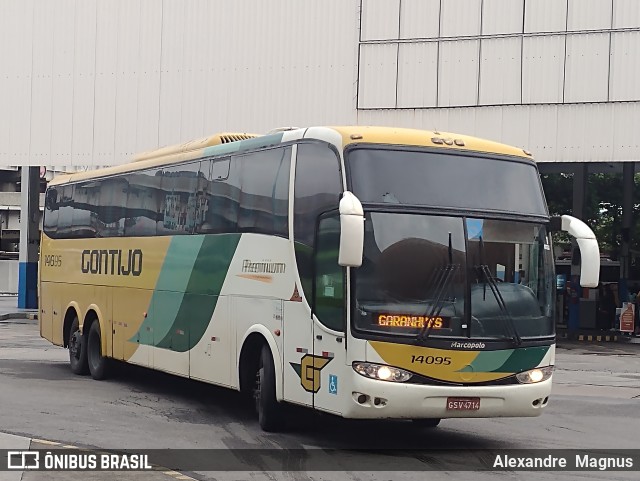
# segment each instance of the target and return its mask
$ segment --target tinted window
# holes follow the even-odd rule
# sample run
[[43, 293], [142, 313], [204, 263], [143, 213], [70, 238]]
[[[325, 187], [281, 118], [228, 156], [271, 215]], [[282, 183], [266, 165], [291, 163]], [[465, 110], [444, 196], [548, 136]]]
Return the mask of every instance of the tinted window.
[[287, 147], [262, 151], [243, 155], [188, 163], [63, 186], [57, 186], [48, 190], [46, 199], [44, 228], [47, 235], [60, 238], [171, 235], [206, 233], [252, 232], [288, 236], [288, 192], [291, 149]]
[[[129, 189], [129, 184], [126, 177], [122, 176], [93, 181], [87, 186], [88, 196], [93, 203], [98, 222], [96, 236], [99, 237], [111, 237], [122, 236], [124, 233], [127, 215], [127, 201]], [[78, 197], [74, 194], [74, 198]]]
[[288, 192], [291, 149], [287, 147], [256, 152], [232, 158], [231, 178], [235, 170], [239, 168], [240, 174], [240, 190], [238, 224], [238, 231], [243, 232], [250, 232], [288, 236]]
[[94, 237], [98, 235], [100, 228], [97, 212], [97, 207], [100, 195], [100, 182], [84, 182], [75, 186], [73, 194], [73, 202], [72, 225], [70, 237]]
[[240, 194], [239, 166], [234, 164], [232, 173], [230, 166], [230, 157], [207, 160], [202, 162], [202, 171], [207, 173], [203, 192], [205, 205], [203, 209], [203, 223], [197, 228], [197, 232], [206, 233], [236, 233], [237, 229]]
[[347, 154], [348, 171], [353, 192], [362, 202], [414, 205], [509, 212], [546, 216], [547, 212], [537, 168], [531, 162], [426, 151], [412, 151], [384, 149], [356, 149]]
[[57, 186], [47, 191], [45, 211], [45, 233], [51, 237], [66, 238], [137, 236], [155, 235], [157, 212], [157, 189], [153, 189], [149, 182], [139, 180], [150, 176], [145, 173], [135, 173], [130, 175], [93, 180], [65, 186]]
[[230, 160], [229, 156], [225, 158], [220, 158], [212, 159], [207, 161], [203, 161], [202, 165], [201, 170], [206, 173], [208, 172], [207, 179], [211, 181], [219, 181], [227, 179], [229, 176]]
[[463, 222], [461, 218], [403, 213], [366, 212], [363, 262], [359, 268], [353, 270], [355, 290], [355, 305], [353, 311], [353, 320], [356, 328], [393, 334], [415, 336], [431, 324], [430, 336], [465, 336], [467, 331], [464, 314], [466, 305], [465, 286], [466, 251]]
[[125, 225], [128, 185], [124, 176], [105, 179], [87, 181], [72, 185], [58, 186], [48, 190], [45, 211], [45, 233], [51, 237], [66, 238], [108, 237], [123, 235]]
[[294, 215], [294, 234], [296, 259], [303, 290], [307, 298], [311, 298], [311, 288], [312, 264], [316, 225], [320, 214], [338, 208], [339, 198], [342, 188], [338, 159], [336, 153], [325, 144], [315, 143], [306, 143], [298, 145], [296, 165]]
[[315, 314], [320, 322], [331, 329], [338, 331], [344, 331], [345, 321], [345, 295], [344, 268], [338, 265], [338, 256], [340, 241], [340, 223], [338, 215], [322, 218], [319, 224], [317, 240], [316, 261], [316, 267]]
[[162, 198], [161, 181], [162, 177], [156, 174], [156, 170], [150, 171], [136, 172], [127, 176], [128, 180], [128, 189], [127, 204], [125, 226], [125, 235], [130, 236], [151, 236], [156, 235], [157, 223], [164, 219], [161, 212]]
[[58, 188], [58, 223], [57, 228], [55, 231], [55, 237], [73, 237], [72, 232], [73, 210], [73, 199], [74, 185], [66, 185]]
[[56, 237], [59, 220], [60, 209], [59, 202], [59, 195], [62, 191], [62, 187], [52, 187], [47, 190], [45, 196], [45, 204], [43, 224], [43, 229], [46, 235], [50, 237]]
[[202, 195], [206, 178], [200, 171], [200, 162], [164, 168], [156, 174], [161, 177], [160, 185], [161, 191], [161, 220], [156, 231], [160, 235], [167, 235], [188, 234], [194, 232], [197, 222], [201, 225], [202, 211]]

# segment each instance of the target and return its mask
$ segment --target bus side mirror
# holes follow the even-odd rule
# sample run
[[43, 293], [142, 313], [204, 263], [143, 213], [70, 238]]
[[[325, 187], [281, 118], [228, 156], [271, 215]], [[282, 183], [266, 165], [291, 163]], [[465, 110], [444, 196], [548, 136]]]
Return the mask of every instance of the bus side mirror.
[[597, 287], [599, 282], [600, 258], [600, 254], [598, 244], [595, 235], [588, 225], [576, 218], [568, 215], [562, 215], [561, 218], [552, 219], [552, 231], [555, 223], [555, 225], [560, 224], [560, 230], [565, 231], [576, 238], [580, 253], [580, 262], [581, 266], [580, 285], [583, 287]]
[[345, 191], [343, 194], [339, 204], [340, 222], [340, 243], [338, 259], [339, 266], [359, 267], [362, 263], [364, 238], [364, 213], [361, 203], [357, 197], [349, 191]]

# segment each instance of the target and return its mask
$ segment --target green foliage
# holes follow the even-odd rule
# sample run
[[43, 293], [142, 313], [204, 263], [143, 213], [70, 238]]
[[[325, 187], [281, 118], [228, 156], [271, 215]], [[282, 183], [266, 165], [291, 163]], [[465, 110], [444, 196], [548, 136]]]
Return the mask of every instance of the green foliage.
[[[598, 239], [601, 252], [608, 255], [614, 260], [618, 257], [622, 241], [622, 213], [623, 193], [622, 174], [589, 174], [588, 179], [587, 196], [583, 220], [592, 228]], [[573, 174], [543, 174], [541, 177], [551, 215], [572, 214]], [[635, 222], [640, 212], [640, 174], [634, 176], [633, 214], [632, 225], [630, 235], [631, 249], [640, 255], [640, 223]], [[566, 234], [562, 233], [553, 239], [560, 245], [566, 246], [570, 241]], [[640, 258], [637, 266], [640, 268]]]

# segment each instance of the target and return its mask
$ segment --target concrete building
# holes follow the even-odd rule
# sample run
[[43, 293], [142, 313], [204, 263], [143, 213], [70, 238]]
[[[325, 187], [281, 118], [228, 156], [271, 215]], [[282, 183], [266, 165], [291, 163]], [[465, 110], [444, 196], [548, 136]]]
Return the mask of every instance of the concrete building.
[[633, 0], [336, 0], [311, 1], [275, 0], [269, 2], [208, 0], [4, 0], [0, 2], [0, 55], [4, 60], [4, 74], [0, 79], [0, 163], [4, 165], [93, 166], [125, 162], [133, 153], [223, 130], [263, 132], [276, 126], [322, 124], [388, 124], [465, 132], [528, 148], [540, 162], [634, 161], [640, 153], [634, 134], [640, 124], [640, 84], [636, 80], [640, 60], [640, 4]]
[[[640, 143], [634, 139], [640, 123], [640, 2], [627, 0], [274, 0], [265, 3], [248, 0], [0, 0], [0, 56], [3, 60], [3, 74], [0, 78], [0, 164], [79, 168], [125, 163], [135, 153], [225, 130], [261, 133], [280, 126], [331, 124], [377, 124], [445, 130], [481, 136], [528, 149], [541, 164], [541, 171], [576, 172], [574, 212], [580, 214], [586, 176], [593, 171], [625, 171], [625, 197], [630, 201], [636, 162], [640, 157]], [[629, 209], [624, 220], [626, 227], [632, 223]]]

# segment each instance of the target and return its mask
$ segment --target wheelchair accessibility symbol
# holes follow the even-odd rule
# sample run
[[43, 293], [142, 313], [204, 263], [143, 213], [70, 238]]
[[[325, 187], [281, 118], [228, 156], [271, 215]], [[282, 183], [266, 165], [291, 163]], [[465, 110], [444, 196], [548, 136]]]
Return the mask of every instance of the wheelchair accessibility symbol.
[[336, 375], [330, 374], [329, 377], [329, 384], [328, 388], [330, 394], [336, 394], [337, 396], [338, 388], [338, 379]]

